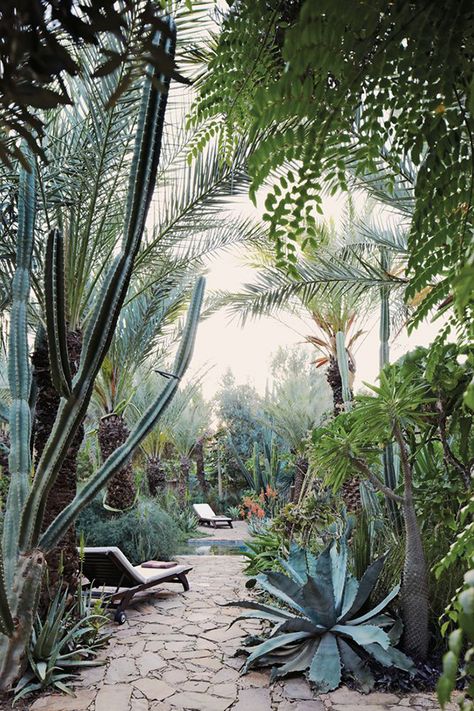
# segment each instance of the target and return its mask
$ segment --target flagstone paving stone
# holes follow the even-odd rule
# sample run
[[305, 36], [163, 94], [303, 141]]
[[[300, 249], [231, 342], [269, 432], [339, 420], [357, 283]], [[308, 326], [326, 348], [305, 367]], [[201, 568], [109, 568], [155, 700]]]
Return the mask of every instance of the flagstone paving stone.
[[[113, 626], [113, 638], [102, 656], [106, 666], [86, 670], [77, 682], [77, 699], [55, 695], [44, 695], [32, 704], [31, 711], [403, 711], [408, 708], [414, 711], [440, 711], [434, 694], [399, 694], [375, 692], [365, 695], [344, 687], [330, 694], [316, 696], [304, 678], [293, 678], [270, 685], [268, 671], [252, 671], [246, 675], [240, 675], [243, 659], [233, 656], [240, 645], [241, 638], [258, 630], [258, 624], [253, 621], [238, 623], [229, 629], [228, 624], [240, 614], [238, 608], [220, 608], [222, 603], [247, 597], [241, 556], [183, 556], [182, 560], [194, 567], [189, 577], [191, 588], [187, 593], [179, 592], [175, 586], [163, 587], [151, 596], [136, 603], [123, 627]], [[216, 538], [239, 539], [245, 538], [243, 524], [235, 529], [211, 531]], [[456, 711], [456, 704], [446, 706], [447, 711]]]

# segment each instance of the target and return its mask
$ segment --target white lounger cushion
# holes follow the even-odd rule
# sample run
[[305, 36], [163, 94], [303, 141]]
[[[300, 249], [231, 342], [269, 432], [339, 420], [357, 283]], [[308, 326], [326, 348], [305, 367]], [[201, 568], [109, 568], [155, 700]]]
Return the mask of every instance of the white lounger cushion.
[[167, 569], [160, 569], [142, 568], [141, 565], [133, 566], [118, 547], [111, 546], [109, 547], [99, 547], [85, 548], [83, 552], [88, 553], [107, 554], [113, 556], [126, 570], [130, 577], [137, 581], [137, 585], [145, 584], [154, 579], [158, 582], [162, 579], [185, 572], [189, 572], [191, 566], [177, 565]]
[[202, 519], [213, 520], [230, 520], [227, 516], [217, 516], [213, 511], [209, 504], [204, 503], [202, 504], [193, 504], [193, 508], [197, 516]]

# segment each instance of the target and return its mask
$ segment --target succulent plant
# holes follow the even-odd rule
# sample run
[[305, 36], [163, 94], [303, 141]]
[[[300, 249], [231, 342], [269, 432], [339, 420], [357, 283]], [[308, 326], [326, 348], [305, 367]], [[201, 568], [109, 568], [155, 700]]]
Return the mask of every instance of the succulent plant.
[[373, 686], [374, 678], [369, 666], [372, 659], [386, 667], [395, 667], [411, 673], [413, 662], [393, 645], [398, 642], [402, 627], [400, 621], [383, 612], [399, 591], [398, 585], [373, 608], [367, 609], [368, 602], [384, 563], [383, 557], [368, 567], [360, 582], [348, 571], [348, 550], [346, 542], [334, 542], [317, 557], [295, 546], [291, 548], [288, 560], [280, 560], [285, 573], [271, 572], [257, 576], [256, 581], [261, 589], [276, 599], [281, 607], [252, 601], [239, 601], [228, 604], [251, 610], [235, 619], [255, 618], [269, 621], [274, 625], [268, 638], [252, 648], [244, 667], [245, 672], [254, 667], [272, 666], [272, 680], [292, 673], [309, 671], [308, 677], [322, 694], [337, 688], [341, 682], [342, 673], [351, 674], [365, 692]]
[[[33, 632], [46, 555], [57, 545], [83, 508], [95, 498], [112, 476], [126, 464], [142, 441], [153, 428], [173, 397], [190, 362], [203, 298], [204, 282], [199, 278], [194, 291], [172, 373], [133, 429], [126, 442], [113, 453], [48, 527], [42, 532], [43, 516], [48, 497], [89, 404], [94, 384], [111, 342], [124, 302], [141, 242], [149, 206], [153, 195], [161, 145], [169, 79], [156, 73], [144, 78], [131, 167], [122, 245], [111, 261], [85, 333], [78, 370], [73, 379], [68, 368], [65, 338], [66, 320], [64, 309], [63, 245], [60, 231], [55, 229], [50, 232], [48, 240], [45, 298], [47, 331], [52, 378], [62, 398], [53, 428], [32, 477], [30, 396], [32, 379], [27, 326], [31, 267], [35, 235], [34, 226], [36, 189], [34, 165], [30, 156], [30, 170], [21, 170], [18, 199], [18, 225], [15, 273], [12, 285], [8, 365], [10, 400], [9, 420], [10, 434], [9, 468], [10, 480], [3, 525], [2, 544], [0, 550], [0, 691], [10, 690], [26, 666], [28, 644]], [[175, 42], [175, 25], [168, 18], [169, 32], [155, 37], [158, 50], [173, 59]]]

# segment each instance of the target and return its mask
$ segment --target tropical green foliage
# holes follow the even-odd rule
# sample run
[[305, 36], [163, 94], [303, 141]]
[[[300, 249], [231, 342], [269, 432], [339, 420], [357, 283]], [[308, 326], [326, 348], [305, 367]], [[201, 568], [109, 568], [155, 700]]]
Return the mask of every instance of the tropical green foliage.
[[409, 284], [406, 295], [409, 300], [422, 291], [424, 298], [418, 304], [416, 322], [428, 314], [432, 306], [442, 306], [461, 290], [457, 320], [472, 329], [472, 286], [467, 285], [472, 259], [472, 135], [473, 131], [472, 66], [468, 59], [474, 43], [469, 2], [426, 3], [386, 2], [332, 2], [270, 3], [262, 1], [234, 3], [223, 20], [220, 35], [209, 44], [200, 91], [191, 119], [203, 128], [196, 150], [220, 130], [228, 144], [241, 132], [256, 138], [256, 147], [249, 161], [253, 195], [270, 175], [275, 180], [264, 205], [280, 262], [295, 263], [298, 241], [318, 242], [314, 216], [323, 211], [323, 191], [347, 190], [356, 176], [377, 175], [390, 187], [410, 172], [405, 166], [411, 162], [417, 175], [413, 197], [413, 218], [409, 234]]
[[411, 660], [394, 647], [400, 636], [401, 624], [384, 611], [398, 593], [399, 586], [395, 587], [388, 596], [371, 609], [364, 611], [384, 562], [383, 558], [375, 562], [365, 573], [360, 582], [348, 571], [348, 552], [346, 543], [333, 543], [317, 557], [293, 546], [287, 561], [279, 559], [285, 573], [273, 572], [257, 576], [257, 584], [279, 603], [280, 607], [254, 602], [234, 602], [229, 604], [243, 607], [252, 610], [236, 619], [249, 618], [264, 619], [274, 624], [267, 640], [252, 648], [245, 665], [245, 669], [273, 665], [272, 678], [278, 678], [294, 672], [308, 671], [308, 677], [321, 693], [338, 688], [342, 678], [342, 672], [353, 677], [365, 692], [375, 684], [370, 667], [371, 658], [383, 666], [400, 668], [410, 673], [413, 667]]
[[443, 709], [450, 699], [452, 693], [456, 686], [459, 665], [461, 664], [461, 673], [465, 683], [465, 692], [458, 700], [461, 711], [471, 711], [474, 707], [474, 571], [470, 570], [464, 577], [464, 588], [458, 597], [456, 604], [459, 627], [452, 632], [449, 637], [449, 649], [443, 657], [443, 673], [437, 684], [438, 698]]

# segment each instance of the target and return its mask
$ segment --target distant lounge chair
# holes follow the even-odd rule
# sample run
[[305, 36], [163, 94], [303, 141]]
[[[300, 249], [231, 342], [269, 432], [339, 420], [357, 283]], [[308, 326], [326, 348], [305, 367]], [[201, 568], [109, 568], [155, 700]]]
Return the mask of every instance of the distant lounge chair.
[[217, 516], [206, 502], [202, 504], [193, 504], [193, 509], [199, 520], [199, 523], [217, 528], [220, 525], [228, 526], [233, 529], [232, 519], [225, 516]]
[[115, 621], [122, 625], [127, 619], [124, 611], [136, 594], [160, 584], [169, 582], [182, 584], [185, 591], [189, 590], [189, 583], [186, 576], [193, 567], [175, 563], [171, 566], [167, 563], [155, 561], [150, 561], [134, 567], [119, 548], [112, 547], [85, 547], [84, 552], [83, 573], [93, 588], [115, 588], [108, 598], [108, 602], [116, 606]]

